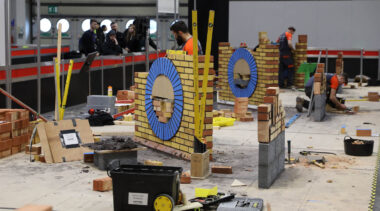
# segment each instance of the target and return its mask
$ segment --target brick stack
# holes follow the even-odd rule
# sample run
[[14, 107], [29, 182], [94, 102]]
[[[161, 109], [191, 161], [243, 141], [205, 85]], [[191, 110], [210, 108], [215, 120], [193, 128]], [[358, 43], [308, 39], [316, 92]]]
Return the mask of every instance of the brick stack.
[[24, 150], [29, 140], [30, 135], [29, 132], [29, 111], [22, 109], [0, 109], [0, 158], [6, 157], [10, 155], [18, 153], [23, 150]]
[[[265, 93], [267, 87], [278, 87], [279, 54], [279, 50], [277, 45], [272, 45], [267, 37], [267, 32], [259, 32], [259, 47], [255, 50], [246, 48], [251, 52], [255, 60], [257, 67], [258, 79], [256, 89], [253, 95], [249, 99], [249, 104], [254, 105], [258, 105], [262, 103]], [[232, 93], [229, 86], [227, 73], [228, 71], [228, 64], [231, 56], [234, 50], [230, 45], [230, 43], [222, 42], [219, 45], [219, 82], [218, 80], [220, 86], [219, 97], [220, 100], [230, 101], [234, 101], [235, 97]]]
[[344, 63], [343, 62], [343, 52], [338, 52], [337, 58], [336, 61], [336, 74], [342, 74], [343, 72]]
[[315, 74], [314, 75], [313, 93], [314, 93], [313, 99], [314, 107], [313, 105], [312, 116], [314, 121], [322, 121], [325, 115], [326, 111], [325, 109], [326, 105], [326, 77], [324, 72], [325, 64], [321, 63], [320, 63], [318, 64], [317, 65], [317, 69]]
[[[253, 116], [251, 112], [248, 112], [248, 98], [235, 98], [234, 111], [234, 116], [232, 116], [230, 117], [237, 118], [238, 121], [247, 122], [252, 121], [254, 120]], [[228, 114], [227, 115], [228, 117]]]
[[234, 101], [235, 98], [230, 88], [228, 81], [228, 65], [230, 58], [235, 50], [230, 46], [230, 43], [226, 42], [220, 42], [219, 45], [219, 56], [218, 61], [219, 65], [218, 70], [219, 73], [218, 78], [218, 85], [220, 89], [219, 94], [219, 98], [220, 100], [229, 101]]
[[166, 99], [162, 99], [156, 98], [158, 99], [154, 99], [153, 102], [154, 110], [159, 121], [163, 123], [167, 123], [170, 118], [172, 117], [173, 109], [173, 101], [171, 101]]
[[295, 44], [295, 53], [294, 57], [295, 67], [295, 81], [294, 85], [298, 88], [304, 88], [305, 73], [297, 73], [297, 71], [301, 64], [306, 63], [307, 61], [307, 35], [298, 35], [298, 43]]
[[[194, 88], [194, 80], [193, 57], [189, 55], [168, 54], [167, 58], [171, 59], [179, 74], [183, 88], [184, 104], [183, 114], [181, 124], [179, 129], [174, 137], [166, 142], [157, 137], [152, 130], [148, 122], [147, 115], [145, 111], [145, 85], [146, 87], [148, 73], [143, 72], [135, 73], [135, 83], [136, 87], [135, 91], [136, 95], [135, 100], [136, 107], [135, 114], [135, 133], [136, 141], [146, 146], [189, 160], [191, 155], [194, 151], [194, 131], [195, 127], [194, 120], [194, 99], [195, 95]], [[207, 148], [212, 154], [213, 116], [213, 81], [215, 72], [213, 69], [213, 56], [210, 59], [210, 69], [207, 86], [206, 107], [203, 136], [207, 144]], [[199, 85], [201, 88], [204, 68], [204, 56], [199, 56]], [[203, 89], [199, 89], [200, 94]]]
[[118, 90], [117, 93], [117, 100], [134, 100], [135, 96], [135, 95], [134, 91], [128, 90]]
[[380, 101], [379, 100], [380, 96], [379, 96], [378, 92], [368, 92], [368, 100], [374, 102]]
[[285, 112], [280, 99], [279, 98], [279, 87], [271, 87], [266, 90], [266, 95], [264, 99], [264, 104], [258, 105], [258, 130], [259, 152], [259, 178], [258, 182], [259, 188], [269, 188], [284, 169], [285, 149]]

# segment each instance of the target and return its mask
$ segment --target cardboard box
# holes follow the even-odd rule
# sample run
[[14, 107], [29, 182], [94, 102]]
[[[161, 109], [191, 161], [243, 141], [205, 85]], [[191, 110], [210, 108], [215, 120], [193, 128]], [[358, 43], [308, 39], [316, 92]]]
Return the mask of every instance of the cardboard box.
[[197, 177], [202, 178], [208, 176], [209, 172], [209, 160], [210, 155], [209, 151], [207, 151], [203, 153], [195, 153], [191, 154], [191, 168], [190, 173], [191, 171], [191, 177]]

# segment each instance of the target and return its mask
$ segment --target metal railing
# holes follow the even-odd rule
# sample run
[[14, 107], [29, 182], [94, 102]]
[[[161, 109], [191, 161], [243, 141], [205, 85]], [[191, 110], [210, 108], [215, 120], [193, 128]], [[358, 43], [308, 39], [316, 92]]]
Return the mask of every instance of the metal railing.
[[[7, 66], [0, 66], [0, 72], [5, 70], [6, 74], [5, 78], [0, 79], [0, 84], [6, 84], [7, 91], [11, 90], [13, 82], [14, 83], [32, 80], [37, 80], [37, 96], [40, 96], [41, 96], [41, 79], [52, 77], [54, 77], [54, 64], [53, 60], [48, 62], [32, 63]], [[123, 89], [127, 88], [126, 80], [127, 74], [127, 67], [131, 67], [131, 74], [132, 86], [134, 83], [134, 79], [135, 65], [146, 64], [147, 59], [145, 51], [140, 53], [132, 53], [126, 54], [119, 56], [99, 56], [95, 58], [88, 72], [88, 78], [89, 82], [88, 93], [90, 96], [91, 92], [91, 72], [101, 71], [101, 94], [104, 95], [104, 73], [107, 69], [121, 67], [123, 76]], [[30, 72], [30, 75], [19, 77], [10, 77], [13, 71], [22, 70], [33, 70], [36, 69], [36, 74]], [[147, 61], [151, 62], [157, 58], [165, 56], [165, 51], [151, 51], [148, 55], [149, 60]], [[67, 70], [64, 69], [65, 65], [68, 65], [70, 60], [61, 60], [61, 75], [63, 79], [67, 74]], [[74, 63], [84, 63], [86, 60], [86, 58], [80, 58], [74, 59]], [[38, 112], [41, 112], [41, 101], [40, 97], [38, 97], [37, 102], [37, 107]], [[49, 69], [53, 70], [48, 73], [41, 74], [41, 68]], [[80, 68], [76, 67], [78, 68], [73, 69], [72, 74], [80, 74]], [[7, 107], [9, 108], [12, 106], [8, 98], [9, 105], [7, 101]], [[104, 64], [105, 61], [109, 61], [107, 65]], [[94, 65], [94, 63], [100, 63], [100, 65]]]

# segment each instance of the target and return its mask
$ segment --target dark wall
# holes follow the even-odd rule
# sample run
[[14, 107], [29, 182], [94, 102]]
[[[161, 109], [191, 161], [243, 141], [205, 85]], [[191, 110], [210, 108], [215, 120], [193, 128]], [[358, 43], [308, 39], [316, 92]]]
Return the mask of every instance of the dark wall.
[[[122, 67], [105, 69], [104, 70], [104, 85], [101, 84], [101, 71], [99, 70], [91, 73], [91, 95], [100, 95], [103, 87], [104, 94], [107, 94], [107, 88], [110, 84], [113, 88], [113, 94], [116, 95], [117, 91], [123, 89], [123, 77]], [[88, 72], [80, 72], [82, 73], [72, 75], [67, 102], [67, 107], [84, 103], [86, 103], [89, 90]], [[37, 110], [37, 80], [30, 80], [27, 81], [12, 83], [12, 95], [14, 96], [33, 109]], [[41, 113], [53, 111], [55, 106], [55, 85], [54, 78], [41, 78]], [[126, 88], [129, 89], [132, 84], [132, 66], [126, 66]], [[4, 95], [0, 95], [0, 108], [6, 108], [6, 99]], [[141, 72], [145, 71], [145, 64], [140, 64], [135, 66], [135, 72]], [[12, 102], [12, 108], [21, 108], [20, 106]], [[1, 88], [5, 89], [5, 85], [0, 85]]]
[[[229, 7], [229, 0], [211, 0], [203, 1], [197, 0], [198, 20], [198, 36], [202, 46], [203, 50], [205, 51], [206, 46], [207, 32], [207, 28], [209, 16], [209, 11], [214, 9], [215, 13], [214, 28], [213, 34], [211, 54], [214, 56], [214, 67], [218, 67], [218, 42], [228, 42], [228, 29]], [[189, 7], [189, 14], [188, 18], [189, 26], [190, 30], [193, 30], [190, 24], [192, 21], [191, 13], [194, 8], [194, 0], [189, 0], [188, 9]]]

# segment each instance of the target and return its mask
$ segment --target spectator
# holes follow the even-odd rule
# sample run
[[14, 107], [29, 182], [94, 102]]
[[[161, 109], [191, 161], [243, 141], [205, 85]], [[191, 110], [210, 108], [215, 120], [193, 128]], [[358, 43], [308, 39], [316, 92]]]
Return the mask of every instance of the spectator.
[[109, 37], [105, 43], [104, 42], [103, 49], [103, 54], [106, 55], [119, 55], [123, 53], [123, 51], [117, 39], [116, 34], [114, 30], [111, 30], [108, 34]]
[[124, 39], [124, 34], [118, 31], [118, 24], [115, 22], [113, 22], [110, 24], [111, 30], [107, 35], [106, 41], [107, 41], [109, 37], [109, 33], [112, 31], [114, 31], [116, 35], [116, 38], [120, 46], [120, 47], [125, 48], [126, 48], [126, 45]]
[[105, 36], [103, 31], [101, 27], [100, 28], [100, 24], [98, 21], [97, 26], [95, 31], [96, 35], [97, 50], [101, 55], [102, 53], [102, 47], [105, 41]]
[[96, 20], [92, 19], [91, 18], [90, 25], [90, 29], [83, 33], [83, 34], [79, 41], [79, 48], [80, 52], [86, 55], [86, 56], [90, 53], [97, 51], [98, 47], [97, 48], [97, 43], [96, 39], [97, 39], [96, 33], [95, 31], [98, 24]]
[[[147, 29], [149, 26], [149, 19], [145, 18], [136, 18], [133, 23], [135, 32], [136, 46], [136, 51], [133, 52], [145, 51], [145, 47], [146, 33]], [[149, 44], [153, 49], [157, 50], [157, 47], [153, 40], [149, 37]]]

